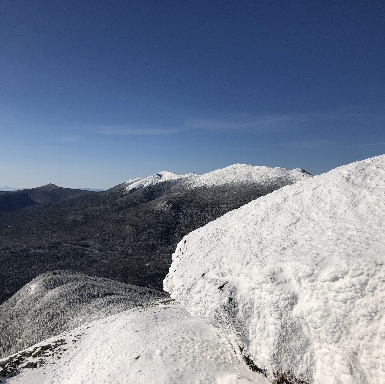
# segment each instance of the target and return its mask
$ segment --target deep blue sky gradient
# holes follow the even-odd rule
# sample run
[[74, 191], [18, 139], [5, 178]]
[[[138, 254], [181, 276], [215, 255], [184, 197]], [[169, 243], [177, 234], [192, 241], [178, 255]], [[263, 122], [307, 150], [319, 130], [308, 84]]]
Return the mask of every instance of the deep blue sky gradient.
[[134, 177], [142, 177], [164, 170], [180, 173], [203, 173], [238, 162], [289, 168], [301, 167], [314, 174], [322, 173], [342, 164], [385, 153], [385, 5], [383, 1], [279, 0], [246, 1], [224, 0], [201, 1], [99, 0], [56, 1], [2, 0], [0, 17], [0, 185], [32, 187], [52, 182], [61, 186], [107, 188]]

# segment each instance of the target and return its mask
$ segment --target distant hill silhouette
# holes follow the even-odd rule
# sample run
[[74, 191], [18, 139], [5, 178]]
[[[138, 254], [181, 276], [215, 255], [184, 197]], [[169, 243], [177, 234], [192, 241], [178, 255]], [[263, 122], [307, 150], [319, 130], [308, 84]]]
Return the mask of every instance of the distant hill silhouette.
[[50, 204], [59, 203], [69, 199], [75, 198], [89, 194], [94, 192], [86, 190], [65, 188], [59, 187], [53, 184], [48, 184], [38, 188], [9, 191], [0, 191], [0, 212], [10, 212], [26, 208], [38, 204]]
[[5, 191], [12, 191], [21, 190], [25, 188], [20, 188], [5, 186], [1, 187], [0, 188], [0, 192]]

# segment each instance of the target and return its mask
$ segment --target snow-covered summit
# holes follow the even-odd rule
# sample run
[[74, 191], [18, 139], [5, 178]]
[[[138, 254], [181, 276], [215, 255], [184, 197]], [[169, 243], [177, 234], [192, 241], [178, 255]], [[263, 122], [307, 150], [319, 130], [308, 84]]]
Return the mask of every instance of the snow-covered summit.
[[196, 176], [194, 173], [191, 173], [183, 175], [179, 175], [171, 172], [165, 171], [160, 172], [145, 178], [141, 179], [131, 179], [126, 182], [126, 190], [129, 191], [140, 188], [144, 188], [168, 181], [174, 181], [187, 178], [192, 178]]
[[286, 184], [290, 184], [311, 176], [309, 173], [301, 169], [288, 170], [283, 168], [277, 167], [273, 168], [265, 166], [255, 166], [243, 164], [235, 164], [230, 166], [200, 175], [193, 173], [181, 175], [166, 171], [163, 171], [142, 179], [131, 179], [124, 183], [127, 191], [151, 186], [168, 181], [181, 181], [189, 188], [222, 186], [226, 184], [243, 183], [249, 183], [270, 184], [272, 183], [286, 181]]
[[222, 330], [246, 361], [265, 372], [270, 379], [283, 375], [294, 382], [298, 379], [315, 384], [365, 384], [385, 382], [385, 214], [385, 155], [334, 169], [327, 173], [276, 191], [227, 214], [186, 236], [178, 245], [164, 287], [175, 298], [184, 302], [191, 313], [202, 317]]
[[234, 183], [269, 183], [274, 180], [275, 181], [282, 179], [287, 179], [293, 182], [298, 181], [303, 178], [311, 176], [306, 172], [300, 169], [289, 170], [277, 167], [273, 168], [265, 166], [255, 166], [243, 164], [235, 164], [230, 166], [201, 175], [189, 181], [190, 186], [194, 187], [207, 186], [216, 186]]

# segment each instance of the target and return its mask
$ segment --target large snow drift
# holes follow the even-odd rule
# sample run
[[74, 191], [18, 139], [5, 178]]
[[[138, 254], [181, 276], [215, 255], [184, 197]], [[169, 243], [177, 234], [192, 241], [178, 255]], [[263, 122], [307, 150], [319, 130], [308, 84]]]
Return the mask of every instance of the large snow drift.
[[[247, 369], [237, 358], [228, 343], [222, 341], [213, 328], [200, 319], [193, 317], [180, 305], [162, 305], [130, 310], [92, 323], [67, 333], [45, 341], [25, 351], [0, 361], [0, 379], [5, 376], [5, 382], [11, 384], [21, 383], [28, 384], [39, 384], [43, 383], [62, 384], [92, 383], [103, 384], [147, 384], [151, 383], [164, 384], [212, 383], [221, 384], [269, 384], [264, 377]], [[19, 371], [20, 375], [9, 377]]]
[[385, 383], [385, 377], [385, 155], [335, 169], [330, 172], [278, 190], [229, 213], [186, 236], [178, 245], [170, 271], [164, 282], [165, 289], [175, 298], [184, 302], [192, 314], [203, 317], [210, 323], [222, 329], [251, 368], [263, 370], [270, 379], [284, 373], [290, 380], [300, 379], [310, 383], [347, 384]]

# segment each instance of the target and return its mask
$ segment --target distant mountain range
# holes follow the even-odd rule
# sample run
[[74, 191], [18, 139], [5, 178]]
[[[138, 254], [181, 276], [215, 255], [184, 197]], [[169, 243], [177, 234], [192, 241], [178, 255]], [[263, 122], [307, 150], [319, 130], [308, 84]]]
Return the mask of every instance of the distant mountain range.
[[[16, 191], [28, 189], [26, 188], [21, 188], [5, 186], [4, 187], [0, 187], [0, 192]], [[77, 188], [79, 189], [88, 191], [99, 192], [104, 191], [104, 189], [100, 189], [86, 188]]]
[[[113, 279], [126, 283], [162, 290], [162, 282], [168, 271], [176, 244], [187, 234], [224, 214], [274, 190], [310, 177], [308, 173], [299, 169], [290, 171], [281, 168], [256, 167], [239, 164], [202, 175], [180, 175], [164, 172], [142, 179], [130, 180], [107, 191], [99, 193], [61, 188], [53, 185], [17, 192], [4, 192], [0, 222], [0, 303], [7, 299], [32, 279], [44, 272], [60, 269], [70, 269], [91, 275]], [[14, 206], [21, 208], [23, 204], [32, 201], [27, 208], [6, 212], [10, 193], [21, 198], [13, 202]]]
[[26, 208], [38, 204], [42, 205], [59, 203], [71, 199], [86, 195], [93, 192], [87, 190], [64, 188], [59, 187], [53, 184], [48, 184], [38, 188], [18, 190], [16, 191], [0, 192], [0, 212], [10, 212]]
[[0, 187], [0, 192], [3, 191], [12, 191], [21, 190], [25, 188], [18, 188], [14, 187], [4, 186], [5, 187]]

